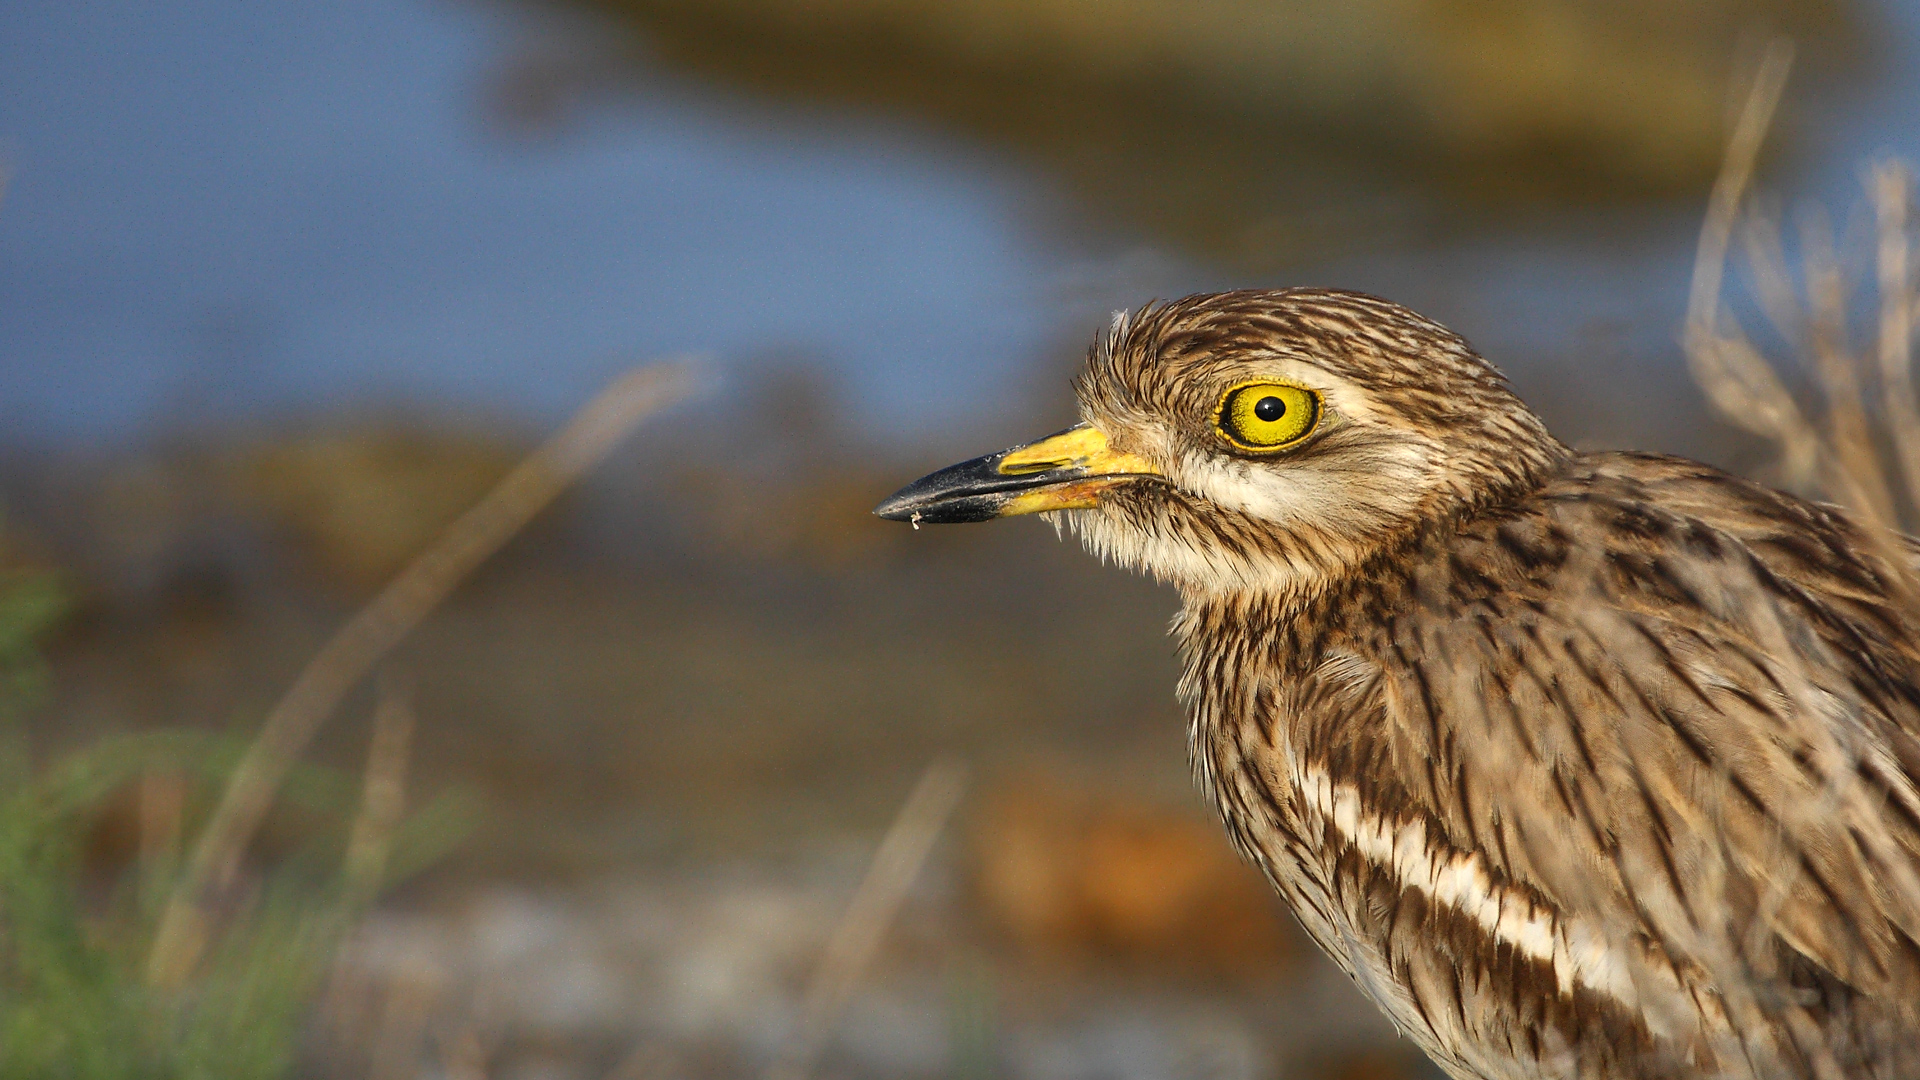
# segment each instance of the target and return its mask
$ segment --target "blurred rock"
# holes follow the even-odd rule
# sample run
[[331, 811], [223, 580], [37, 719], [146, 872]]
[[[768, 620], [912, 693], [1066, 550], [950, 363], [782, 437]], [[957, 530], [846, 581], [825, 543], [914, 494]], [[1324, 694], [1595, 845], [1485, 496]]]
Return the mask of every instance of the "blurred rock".
[[[353, 987], [385, 986], [406, 978], [470, 987], [484, 998], [473, 1005], [498, 1039], [534, 1046], [616, 1044], [644, 1035], [684, 1045], [719, 1039], [768, 1057], [791, 1024], [799, 989], [833, 924], [850, 884], [832, 880], [803, 882], [731, 879], [721, 874], [667, 882], [610, 882], [578, 891], [493, 889], [472, 897], [458, 913], [432, 917], [392, 914], [375, 917], [356, 935], [344, 957], [340, 1009], [367, 997]], [[362, 1042], [379, 1017], [354, 1016], [343, 1041]]]
[[1229, 1013], [1203, 1008], [1170, 1008], [1162, 1001], [1154, 1009], [1123, 1001], [1109, 1001], [1073, 1022], [1018, 1033], [1008, 1056], [1014, 1075], [1039, 1080], [1174, 1080], [1263, 1080], [1280, 1074], [1270, 1047], [1260, 1034]]
[[1037, 773], [1006, 783], [986, 798], [972, 835], [977, 896], [989, 918], [1025, 948], [1070, 961], [1103, 958], [1137, 961], [1190, 973], [1267, 979], [1287, 971], [1294, 960], [1292, 930], [1265, 882], [1231, 850], [1219, 826], [1193, 808], [1174, 808], [1115, 792], [1087, 791]]
[[299, 543], [326, 572], [353, 588], [368, 589], [384, 583], [455, 518], [479, 501], [522, 456], [522, 448], [479, 435], [378, 428], [320, 433], [255, 446], [236, 452], [226, 465], [230, 494], [241, 510], [263, 517]]
[[[794, 1028], [804, 987], [858, 880], [859, 864], [801, 859], [782, 870], [709, 867], [545, 888], [483, 887], [436, 911], [378, 911], [352, 936], [325, 995], [308, 1076], [366, 1076], [366, 1048], [384, 1046], [399, 1075], [462, 1046], [468, 1075], [719, 1078], [761, 1074]], [[1258, 1080], [1276, 1075], [1300, 1044], [1337, 1063], [1322, 1047], [1355, 1047], [1356, 1030], [1375, 1042], [1392, 1036], [1370, 1008], [1356, 999], [1360, 1024], [1314, 1016], [1328, 989], [1306, 978], [1279, 988], [1220, 982], [1178, 985], [1143, 971], [1146, 978], [1053, 980], [1016, 961], [980, 970], [978, 992], [1010, 1003], [978, 1014], [972, 1057], [958, 1043], [966, 1003], [955, 998], [956, 959], [979, 956], [934, 875], [917, 890], [842, 1014], [816, 1074], [849, 1080], [1000, 1076], [1013, 1080]], [[933, 935], [931, 948], [902, 947], [914, 923]], [[1271, 1014], [1251, 1001], [1280, 997]]]

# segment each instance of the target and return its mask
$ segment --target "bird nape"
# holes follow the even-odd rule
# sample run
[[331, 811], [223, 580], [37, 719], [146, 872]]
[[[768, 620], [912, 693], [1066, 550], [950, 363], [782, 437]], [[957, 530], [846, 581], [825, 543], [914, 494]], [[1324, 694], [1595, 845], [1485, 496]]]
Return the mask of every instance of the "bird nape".
[[1194, 768], [1238, 848], [1261, 868], [1313, 938], [1412, 1039], [1454, 1078], [1920, 1077], [1920, 618], [1912, 585], [1920, 545], [1848, 515], [1683, 459], [1638, 453], [1577, 453], [1560, 442], [1459, 335], [1402, 307], [1358, 293], [1296, 288], [1197, 296], [1116, 316], [1075, 383], [1083, 421], [1057, 435], [935, 472], [890, 497], [875, 513], [918, 524], [1055, 514], [1096, 553], [1175, 584], [1183, 606], [1175, 625]]

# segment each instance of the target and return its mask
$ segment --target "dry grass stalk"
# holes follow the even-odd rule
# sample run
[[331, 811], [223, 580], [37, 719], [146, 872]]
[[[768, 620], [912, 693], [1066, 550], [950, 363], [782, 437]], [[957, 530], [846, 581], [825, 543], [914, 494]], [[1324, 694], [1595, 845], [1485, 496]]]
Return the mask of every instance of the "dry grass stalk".
[[492, 1061], [502, 1041], [502, 1031], [491, 1000], [495, 989], [493, 979], [483, 974], [477, 983], [466, 987], [461, 996], [466, 1000], [449, 1005], [444, 1002], [433, 1011], [443, 1019], [430, 1025], [431, 1039], [437, 1050], [434, 1059], [443, 1080], [487, 1080]]
[[1877, 285], [1881, 303], [1878, 337], [1879, 372], [1884, 394], [1883, 408], [1913, 504], [1920, 507], [1920, 403], [1916, 399], [1912, 370], [1912, 351], [1915, 328], [1913, 284], [1910, 274], [1909, 210], [1913, 187], [1911, 171], [1901, 162], [1887, 161], [1874, 166], [1870, 179], [1878, 236], [1876, 256]]
[[1810, 207], [1800, 218], [1805, 283], [1811, 317], [1806, 321], [1811, 331], [1809, 342], [1818, 382], [1824, 388], [1828, 409], [1825, 443], [1840, 474], [1850, 480], [1861, 509], [1884, 526], [1896, 522], [1890, 487], [1871, 436], [1866, 386], [1858, 374], [1862, 366], [1854, 360], [1847, 338], [1847, 291], [1830, 224], [1817, 207]]
[[930, 765], [908, 797], [874, 855], [864, 877], [829, 940], [820, 963], [804, 994], [798, 1026], [765, 1076], [769, 1080], [804, 1080], [811, 1072], [864, 972], [943, 828], [960, 801], [965, 785], [965, 767], [957, 761], [943, 760]]
[[[1920, 505], [1920, 412], [1911, 372], [1913, 289], [1908, 266], [1910, 178], [1905, 166], [1892, 162], [1875, 166], [1868, 180], [1878, 231], [1875, 274], [1880, 310], [1873, 356], [1861, 356], [1849, 338], [1849, 284], [1828, 222], [1816, 209], [1801, 215], [1798, 282], [1781, 240], [1776, 215], [1753, 208], [1748, 197], [1756, 156], [1784, 84], [1788, 49], [1777, 44], [1769, 48], [1732, 139], [1703, 224], [1696, 259], [1684, 338], [1690, 370], [1716, 410], [1728, 421], [1779, 445], [1784, 485], [1846, 504], [1883, 530], [1897, 529]], [[1793, 351], [1793, 363], [1771, 361], [1752, 341], [1725, 301], [1730, 241], [1737, 230], [1755, 298], [1766, 319]], [[1782, 371], [1802, 369], [1818, 391], [1818, 407], [1802, 408]], [[1902, 541], [1881, 536], [1882, 555], [1893, 568], [1910, 573]], [[1884, 440], [1896, 450], [1891, 464], [1879, 450]], [[1911, 581], [1896, 584], [1918, 600], [1920, 592]]]
[[387, 986], [385, 1006], [376, 1039], [373, 1045], [368, 1072], [369, 1080], [412, 1080], [419, 1072], [421, 1051], [434, 1006], [439, 1001], [445, 981], [444, 974], [436, 969], [409, 969]]
[[475, 1026], [468, 1022], [441, 1040], [440, 1071], [445, 1080], [487, 1080], [488, 1047]]
[[1790, 481], [1803, 482], [1812, 472], [1819, 437], [1772, 368], [1736, 327], [1729, 327], [1721, 309], [1728, 252], [1758, 157], [1790, 72], [1793, 50], [1791, 42], [1776, 40], [1767, 47], [1728, 145], [1724, 165], [1712, 189], [1696, 255], [1683, 338], [1692, 375], [1716, 408], [1735, 425], [1781, 444]]
[[[1776, 215], [1754, 209], [1748, 199], [1755, 158], [1785, 78], [1785, 47], [1774, 46], [1762, 64], [1709, 203], [1698, 250], [1684, 340], [1691, 371], [1714, 407], [1731, 422], [1779, 446], [1786, 485], [1848, 505], [1860, 516], [1892, 590], [1911, 608], [1920, 603], [1913, 543], [1895, 531], [1920, 505], [1920, 416], [1911, 373], [1914, 299], [1909, 267], [1911, 176], [1901, 163], [1878, 164], [1867, 179], [1878, 231], [1875, 272], [1879, 306], [1875, 346], [1863, 354], [1850, 342], [1848, 278], [1824, 215], [1809, 213], [1801, 217], [1799, 282], [1781, 240]], [[1690, 580], [1687, 587], [1724, 607], [1760, 639], [1761, 651], [1788, 666], [1778, 688], [1792, 700], [1795, 739], [1806, 751], [1805, 762], [1780, 764], [1823, 778], [1815, 797], [1772, 808], [1782, 823], [1763, 888], [1741, 923], [1727, 881], [1738, 876], [1740, 854], [1727, 843], [1730, 796], [1724, 789], [1699, 802], [1706, 816], [1685, 825], [1699, 850], [1686, 859], [1704, 901], [1687, 914], [1699, 938], [1687, 944], [1709, 967], [1731, 1043], [1714, 1051], [1726, 1062], [1739, 1063], [1779, 1026], [1791, 1033], [1815, 1075], [1841, 1077], [1856, 1047], [1829, 1045], [1806, 1013], [1781, 994], [1773, 946], [1785, 900], [1799, 884], [1806, 868], [1787, 855], [1786, 832], [1815, 837], [1844, 824], [1868, 863], [1879, 868], [1889, 908], [1920, 921], [1920, 881], [1904, 852], [1872, 826], [1881, 810], [1861, 776], [1877, 742], [1861, 718], [1873, 712], [1854, 690], [1821, 684], [1822, 645], [1783, 623], [1756, 580]], [[1724, 300], [1730, 241], [1737, 229], [1758, 308], [1791, 350], [1791, 363], [1774, 363], [1754, 345]], [[1631, 663], [1634, 644], [1608, 625], [1597, 604], [1587, 621], [1591, 635]], [[1798, 368], [1817, 390], [1817, 405], [1804, 410], [1788, 388], [1787, 368]], [[1894, 449], [1891, 465], [1879, 448]]]
[[169, 871], [177, 859], [182, 819], [184, 815], [187, 792], [187, 778], [177, 770], [154, 770], [141, 776], [138, 792], [139, 836], [139, 862], [143, 881], [152, 880]]
[[375, 712], [360, 810], [352, 826], [344, 862], [345, 887], [356, 904], [370, 899], [378, 890], [385, 875], [393, 834], [404, 814], [406, 776], [415, 724], [411, 686], [403, 678], [387, 673], [379, 681], [379, 694]]
[[340, 700], [473, 570], [523, 528], [546, 505], [614, 447], [644, 418], [686, 397], [695, 385], [690, 364], [668, 363], [637, 369], [618, 379], [574, 416], [564, 429], [522, 462], [488, 495], [455, 522], [327, 642], [264, 721], [262, 728], [233, 772], [217, 808], [195, 844], [161, 920], [146, 968], [151, 986], [177, 988], [194, 969], [207, 939], [207, 901], [231, 886], [247, 846], [271, 804], [286, 773]]

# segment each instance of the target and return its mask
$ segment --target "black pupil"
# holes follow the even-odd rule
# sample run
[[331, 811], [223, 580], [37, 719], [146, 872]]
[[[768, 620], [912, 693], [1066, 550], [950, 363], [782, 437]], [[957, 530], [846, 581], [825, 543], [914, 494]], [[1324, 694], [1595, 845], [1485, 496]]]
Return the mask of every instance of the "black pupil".
[[1254, 405], [1253, 412], [1257, 418], [1265, 422], [1274, 422], [1281, 418], [1286, 412], [1286, 405], [1279, 397], [1269, 396], [1261, 399]]

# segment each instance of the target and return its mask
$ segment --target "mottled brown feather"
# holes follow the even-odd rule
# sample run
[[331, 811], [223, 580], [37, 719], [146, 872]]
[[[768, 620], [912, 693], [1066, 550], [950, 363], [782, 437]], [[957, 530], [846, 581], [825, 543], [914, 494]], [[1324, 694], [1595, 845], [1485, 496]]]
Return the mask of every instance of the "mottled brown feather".
[[[1642, 454], [1575, 454], [1559, 443], [1459, 336], [1395, 304], [1358, 294], [1289, 289], [1194, 297], [1118, 319], [1077, 383], [1085, 418], [1168, 474], [1126, 484], [1069, 521], [1097, 552], [1175, 582], [1194, 763], [1236, 843], [1264, 870], [1318, 942], [1454, 1077], [1920, 1076], [1920, 626], [1905, 600], [1913, 541], [1882, 542], [1850, 516], [1685, 460]], [[1325, 392], [1332, 417], [1302, 446], [1271, 457], [1236, 452], [1211, 427], [1218, 395], [1237, 379], [1278, 374]]]

